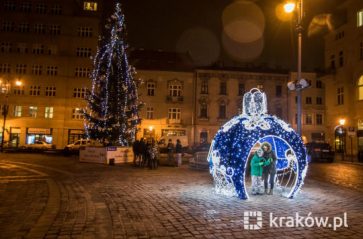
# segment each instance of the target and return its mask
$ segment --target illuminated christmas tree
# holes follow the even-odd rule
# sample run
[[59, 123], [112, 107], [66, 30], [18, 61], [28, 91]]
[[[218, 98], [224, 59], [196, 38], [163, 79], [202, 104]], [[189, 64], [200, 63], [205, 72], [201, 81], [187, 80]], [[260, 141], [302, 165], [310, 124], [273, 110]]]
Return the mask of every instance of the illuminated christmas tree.
[[137, 126], [140, 122], [138, 111], [141, 105], [139, 100], [137, 91], [140, 81], [134, 78], [135, 70], [128, 62], [126, 36], [126, 31], [125, 18], [122, 13], [120, 4], [117, 2], [114, 14], [109, 18], [105, 30], [106, 34], [100, 39], [97, 53], [94, 60], [94, 68], [91, 75], [92, 83], [92, 88], [88, 90], [86, 98], [88, 102], [87, 107], [84, 112], [85, 120], [85, 130], [88, 138], [94, 139], [107, 144], [126, 146], [134, 140]]

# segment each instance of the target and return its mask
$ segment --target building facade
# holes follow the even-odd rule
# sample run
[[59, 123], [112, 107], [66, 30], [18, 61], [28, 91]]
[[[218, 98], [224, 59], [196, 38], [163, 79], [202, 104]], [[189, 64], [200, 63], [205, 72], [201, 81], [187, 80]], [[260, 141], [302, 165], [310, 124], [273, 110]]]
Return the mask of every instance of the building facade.
[[92, 66], [91, 56], [95, 54], [100, 30], [101, 3], [97, 1], [56, 0], [46, 1], [1, 1], [0, 8], [0, 29], [1, 33], [0, 50], [1, 105], [9, 105], [5, 129], [5, 140], [9, 142], [10, 146], [16, 146], [33, 143], [37, 140], [42, 140], [55, 144], [59, 148], [83, 135], [83, 120], [80, 110], [84, 105], [85, 87], [89, 85], [88, 75]]
[[345, 10], [346, 18], [346, 22], [325, 37], [325, 65], [329, 73], [323, 77], [326, 88], [326, 123], [329, 142], [335, 147], [335, 151], [354, 156], [359, 155], [361, 160], [363, 160], [363, 2], [359, 0], [347, 0], [342, 4], [341, 8]]

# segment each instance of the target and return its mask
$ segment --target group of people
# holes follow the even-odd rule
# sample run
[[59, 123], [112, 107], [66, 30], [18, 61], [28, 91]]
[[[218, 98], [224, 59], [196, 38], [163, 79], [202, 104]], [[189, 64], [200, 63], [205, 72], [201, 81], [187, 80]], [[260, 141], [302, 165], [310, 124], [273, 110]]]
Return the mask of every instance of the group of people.
[[[276, 171], [276, 157], [275, 153], [272, 149], [271, 145], [265, 141], [261, 146], [255, 153], [250, 163], [251, 169], [252, 191], [252, 195], [258, 195], [262, 194], [273, 195], [273, 193]], [[262, 180], [264, 183], [264, 193], [262, 190]]]
[[139, 142], [139, 140], [135, 140], [133, 144], [134, 162], [133, 160], [134, 166], [144, 167], [148, 166], [147, 167], [151, 169], [155, 169], [158, 167], [158, 163], [159, 149], [157, 144], [155, 140], [154, 139], [144, 140], [142, 137]]

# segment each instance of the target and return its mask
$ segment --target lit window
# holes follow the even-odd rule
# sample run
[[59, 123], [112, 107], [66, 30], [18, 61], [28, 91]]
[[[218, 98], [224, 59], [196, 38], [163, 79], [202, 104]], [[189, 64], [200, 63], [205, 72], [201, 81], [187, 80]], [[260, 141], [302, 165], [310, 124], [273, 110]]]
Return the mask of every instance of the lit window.
[[22, 115], [22, 106], [15, 106], [14, 109], [14, 116], [17, 117], [21, 117]]
[[83, 110], [80, 108], [74, 108], [72, 111], [72, 119], [83, 119]]
[[181, 121], [181, 109], [179, 108], [169, 108], [168, 113], [168, 118], [170, 123], [180, 123]]
[[358, 83], [358, 98], [359, 100], [363, 100], [363, 75], [362, 75], [359, 80]]
[[357, 12], [357, 27], [362, 27], [363, 25], [363, 9]]
[[53, 118], [53, 116], [54, 112], [53, 107], [45, 107], [45, 118]]
[[34, 106], [29, 106], [29, 116], [34, 118], [38, 117], [37, 116], [38, 107]]
[[97, 11], [97, 2], [84, 2], [84, 7], [83, 9], [87, 11]]

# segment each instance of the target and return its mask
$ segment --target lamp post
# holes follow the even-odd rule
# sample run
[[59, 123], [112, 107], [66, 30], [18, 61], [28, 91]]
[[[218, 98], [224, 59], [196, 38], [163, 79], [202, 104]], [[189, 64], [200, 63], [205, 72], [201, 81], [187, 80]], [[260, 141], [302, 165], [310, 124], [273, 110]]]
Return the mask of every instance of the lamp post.
[[[5, 131], [6, 125], [6, 121], [8, 113], [9, 108], [8, 101], [10, 89], [10, 84], [9, 80], [6, 81], [0, 80], [0, 85], [1, 93], [5, 94], [5, 102], [2, 109], [3, 121], [2, 129], [1, 148], [1, 152], [3, 152], [4, 146]], [[21, 87], [22, 86], [22, 82], [20, 80], [16, 80], [15, 84], [17, 87]]]
[[301, 120], [302, 110], [302, 99], [301, 101], [302, 96], [301, 92], [304, 87], [303, 87], [301, 83], [300, 83], [302, 79], [301, 76], [302, 54], [302, 33], [303, 29], [302, 25], [303, 13], [303, 0], [297, 0], [297, 4], [296, 6], [294, 2], [289, 2], [284, 5], [284, 10], [288, 13], [292, 13], [296, 8], [297, 18], [297, 22], [296, 29], [298, 37], [298, 45], [297, 74], [297, 78], [295, 82], [295, 88], [297, 96], [297, 132], [301, 137], [302, 129], [302, 124]]

